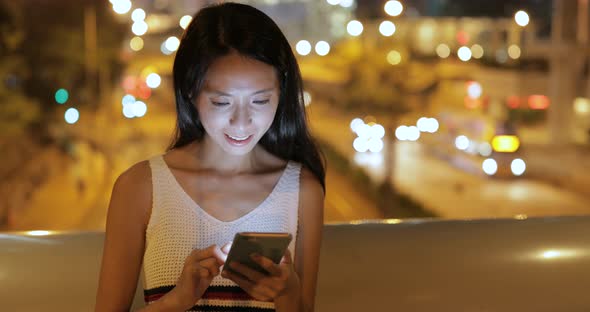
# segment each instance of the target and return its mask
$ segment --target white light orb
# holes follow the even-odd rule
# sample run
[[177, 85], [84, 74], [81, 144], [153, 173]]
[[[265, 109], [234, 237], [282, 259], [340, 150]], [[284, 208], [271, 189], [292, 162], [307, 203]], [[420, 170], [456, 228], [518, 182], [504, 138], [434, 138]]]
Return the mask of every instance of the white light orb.
[[358, 128], [361, 124], [364, 124], [364, 121], [360, 118], [355, 118], [351, 121], [350, 125], [350, 129], [354, 132], [356, 133]]
[[379, 139], [383, 138], [385, 134], [385, 130], [383, 126], [379, 124], [376, 124], [370, 127], [370, 137]]
[[137, 21], [139, 22], [134, 22], [132, 26], [132, 31], [135, 35], [140, 36], [144, 35], [147, 31], [148, 30], [148, 26], [146, 22], [144, 21]]
[[511, 161], [511, 169], [512, 173], [516, 176], [520, 176], [521, 175], [525, 172], [526, 168], [526, 164], [523, 159], [517, 158]]
[[476, 82], [472, 82], [468, 84], [467, 91], [468, 96], [472, 99], [478, 99], [482, 94], [482, 87], [480, 83]]
[[465, 46], [463, 46], [459, 48], [457, 54], [460, 60], [465, 62], [470, 60], [472, 56], [471, 50], [467, 47]]
[[183, 15], [179, 21], [179, 24], [182, 29], [186, 29], [192, 20], [192, 16], [188, 15]]
[[123, 1], [117, 1], [112, 3], [114, 12], [118, 14], [124, 14], [130, 11], [132, 5], [131, 1], [127, 0]]
[[403, 141], [408, 139], [408, 127], [404, 125], [403, 125], [396, 128], [395, 135], [398, 140]]
[[133, 115], [136, 117], [142, 117], [146, 114], [147, 110], [147, 106], [144, 102], [140, 101], [136, 101], [133, 105], [132, 107]]
[[78, 121], [80, 116], [79, 111], [75, 108], [71, 107], [73, 108], [68, 108], [65, 113], [64, 116], [65, 121], [69, 124], [73, 124], [77, 122]]
[[384, 145], [383, 141], [379, 138], [370, 138], [368, 142], [369, 151], [373, 153], [377, 153], [382, 151], [384, 146]]
[[135, 103], [136, 100], [134, 96], [129, 94], [123, 96], [122, 100], [122, 104], [123, 106], [128, 105]]
[[456, 137], [455, 141], [455, 145], [457, 149], [462, 150], [466, 150], [469, 146], [470, 142], [468, 138], [464, 135], [459, 135], [461, 136]]
[[482, 166], [483, 171], [488, 175], [493, 175], [497, 172], [498, 168], [497, 162], [493, 159], [492, 158], [488, 158], [483, 161]]
[[416, 126], [409, 126], [407, 129], [407, 140], [412, 141], [417, 141], [420, 137], [421, 136], [420, 131]]
[[309, 41], [305, 40], [300, 40], [296, 45], [296, 49], [297, 53], [303, 56], [307, 55], [311, 52], [312, 48], [312, 47]]
[[519, 10], [521, 11], [516, 12], [514, 17], [515, 21], [518, 25], [523, 27], [528, 25], [530, 20], [529, 16], [525, 11]]
[[177, 50], [180, 44], [180, 40], [176, 37], [175, 36], [171, 36], [166, 39], [165, 44], [166, 49], [173, 52]]
[[354, 0], [343, 0], [340, 2], [340, 6], [345, 8], [349, 8], [350, 7], [354, 4]]
[[315, 46], [315, 50], [318, 55], [323, 56], [327, 55], [330, 51], [330, 46], [328, 42], [324, 41], [318, 41]]
[[131, 19], [135, 22], [139, 22], [144, 20], [146, 16], [146, 12], [142, 9], [141, 8], [137, 8], [132, 12]]
[[422, 117], [417, 120], [416, 125], [421, 132], [428, 132], [429, 128], [430, 130], [429, 123], [429, 118], [426, 117]]
[[430, 133], [434, 133], [438, 131], [439, 127], [439, 123], [437, 119], [435, 118], [430, 118], [428, 119], [429, 127], [428, 132]]
[[385, 11], [388, 15], [393, 16], [399, 16], [403, 11], [403, 6], [401, 2], [399, 1], [389, 1], [385, 3], [384, 8]]
[[390, 21], [382, 21], [379, 27], [379, 31], [382, 35], [387, 37], [391, 36], [395, 33], [396, 29], [396, 27], [394, 23]]
[[351, 20], [347, 25], [347, 31], [350, 35], [355, 36], [359, 36], [363, 31], [363, 26], [361, 22], [356, 20]]
[[153, 89], [158, 87], [161, 83], [161, 77], [156, 73], [150, 73], [146, 78], [146, 82], [147, 86]]
[[353, 142], [353, 148], [357, 151], [363, 153], [367, 151], [369, 149], [368, 140], [367, 138], [357, 137]]

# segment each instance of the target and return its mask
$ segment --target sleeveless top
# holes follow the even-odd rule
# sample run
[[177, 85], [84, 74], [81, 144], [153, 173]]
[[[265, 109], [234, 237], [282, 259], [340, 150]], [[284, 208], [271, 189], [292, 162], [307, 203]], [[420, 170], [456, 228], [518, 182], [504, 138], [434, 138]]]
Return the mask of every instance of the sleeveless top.
[[[149, 160], [152, 176], [153, 195], [151, 215], [147, 226], [145, 248], [143, 261], [144, 279], [143, 283], [145, 300], [147, 304], [154, 302], [173, 288], [182, 271], [186, 257], [195, 249], [202, 249], [214, 244], [221, 246], [233, 240], [234, 236], [237, 232], [290, 232], [294, 237], [288, 248], [294, 258], [298, 220], [299, 184], [301, 164], [289, 160], [280, 178], [267, 198], [254, 209], [240, 218], [228, 222], [217, 219], [204, 210], [185, 192], [167, 165], [162, 155], [158, 155]], [[274, 311], [274, 303], [257, 301], [250, 296], [232, 281], [217, 275], [202, 297], [189, 311]]]

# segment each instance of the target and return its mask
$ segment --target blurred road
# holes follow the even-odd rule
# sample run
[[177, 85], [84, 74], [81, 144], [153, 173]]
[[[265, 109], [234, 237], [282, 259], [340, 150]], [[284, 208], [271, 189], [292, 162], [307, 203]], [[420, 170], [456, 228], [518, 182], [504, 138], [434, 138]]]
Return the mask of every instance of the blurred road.
[[[511, 180], [498, 180], [468, 173], [455, 168], [445, 162], [426, 153], [424, 146], [417, 142], [399, 142], [394, 145], [395, 151], [390, 163], [392, 181], [400, 191], [407, 194], [434, 213], [444, 218], [473, 218], [541, 216], [590, 214], [590, 199], [574, 192], [556, 187], [549, 184], [523, 178]], [[349, 127], [350, 121], [357, 116], [352, 114], [344, 114], [319, 102], [313, 102], [310, 114], [313, 132], [317, 136], [354, 161], [356, 152], [352, 148], [353, 135]], [[387, 162], [374, 165], [365, 165], [369, 174], [376, 180], [384, 179]], [[388, 159], [385, 154], [381, 159]], [[357, 163], [359, 158], [356, 154]]]
[[[23, 190], [30, 199], [17, 206], [10, 206], [9, 215], [9, 226], [0, 230], [103, 230], [106, 223], [106, 214], [111, 191], [116, 178], [126, 169], [135, 163], [164, 152], [171, 139], [175, 118], [171, 89], [160, 89], [148, 102], [148, 113], [142, 118], [126, 119], [121, 112], [121, 103], [122, 93], [114, 94], [110, 103], [96, 114], [81, 112], [80, 120], [75, 125], [66, 125], [61, 129], [70, 139], [70, 154], [55, 148], [43, 151], [31, 163], [33, 168], [22, 172], [44, 172], [44, 181], [30, 190]], [[325, 222], [339, 222], [363, 219], [380, 219], [382, 215], [375, 205], [349, 183], [344, 173], [328, 170], [327, 175], [327, 192], [324, 217]]]

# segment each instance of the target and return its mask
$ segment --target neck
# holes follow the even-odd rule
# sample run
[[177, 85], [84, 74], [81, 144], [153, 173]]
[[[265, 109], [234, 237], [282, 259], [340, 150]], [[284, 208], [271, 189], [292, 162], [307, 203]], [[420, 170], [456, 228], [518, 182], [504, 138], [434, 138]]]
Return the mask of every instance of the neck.
[[208, 169], [223, 173], [233, 174], [254, 172], [258, 166], [259, 161], [257, 160], [260, 153], [261, 147], [257, 145], [254, 149], [247, 154], [243, 155], [229, 155], [208, 138], [206, 136], [203, 141], [197, 145], [195, 153], [194, 153], [199, 160], [199, 166], [203, 169]]

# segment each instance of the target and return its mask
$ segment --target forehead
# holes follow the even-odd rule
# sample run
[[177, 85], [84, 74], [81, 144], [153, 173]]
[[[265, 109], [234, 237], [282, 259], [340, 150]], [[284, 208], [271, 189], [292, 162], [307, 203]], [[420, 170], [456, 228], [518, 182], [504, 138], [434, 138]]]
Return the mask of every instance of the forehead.
[[231, 53], [215, 60], [211, 65], [206, 74], [204, 87], [208, 89], [213, 89], [226, 91], [233, 90], [248, 90], [278, 87], [278, 81], [276, 72], [273, 66], [267, 64], [235, 53]]

